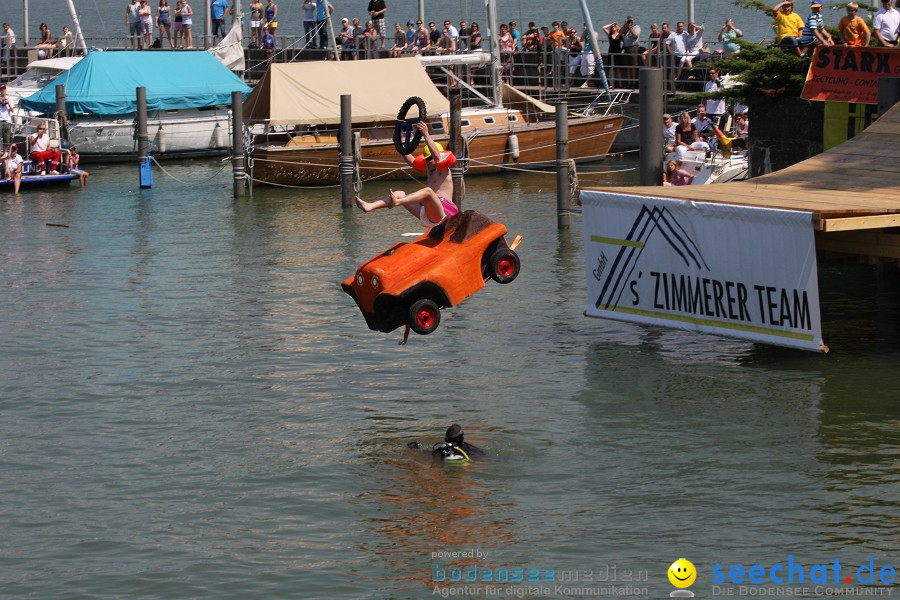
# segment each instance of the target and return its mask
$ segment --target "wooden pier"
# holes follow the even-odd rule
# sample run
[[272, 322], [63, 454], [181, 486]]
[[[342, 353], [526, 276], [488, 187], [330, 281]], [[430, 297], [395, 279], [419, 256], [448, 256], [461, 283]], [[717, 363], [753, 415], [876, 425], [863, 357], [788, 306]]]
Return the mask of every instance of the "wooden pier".
[[654, 186], [603, 188], [604, 191], [631, 195], [810, 212], [813, 220], [817, 252], [820, 256], [853, 255], [866, 262], [900, 262], [900, 165], [896, 150], [900, 145], [900, 102], [864, 131], [851, 139], [821, 154], [779, 171], [741, 182], [718, 185], [694, 186]]

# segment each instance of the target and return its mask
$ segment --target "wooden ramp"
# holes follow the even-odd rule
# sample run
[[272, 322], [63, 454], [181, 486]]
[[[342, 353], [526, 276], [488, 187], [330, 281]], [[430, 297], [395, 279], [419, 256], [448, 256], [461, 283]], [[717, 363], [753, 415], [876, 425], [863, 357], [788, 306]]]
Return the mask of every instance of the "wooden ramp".
[[[858, 255], [877, 260], [900, 260], [900, 229], [889, 229], [900, 227], [900, 102], [863, 132], [848, 141], [821, 154], [782, 170], [742, 182], [696, 186], [647, 186], [602, 188], [605, 192], [810, 212], [817, 232], [817, 250]], [[786, 136], [791, 134], [786, 124]]]

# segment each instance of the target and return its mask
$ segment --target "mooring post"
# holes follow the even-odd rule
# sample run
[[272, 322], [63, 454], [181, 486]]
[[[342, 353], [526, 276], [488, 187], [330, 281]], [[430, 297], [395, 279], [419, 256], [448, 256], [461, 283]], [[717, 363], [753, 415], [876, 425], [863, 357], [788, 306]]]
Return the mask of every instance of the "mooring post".
[[556, 106], [556, 159], [557, 181], [557, 219], [558, 229], [568, 229], [570, 224], [569, 209], [569, 200], [570, 196], [569, 183], [568, 138], [567, 101], [560, 101]]
[[344, 209], [353, 205], [353, 182], [354, 164], [352, 134], [351, 95], [343, 94], [340, 98], [341, 113], [340, 132], [340, 148], [339, 171], [341, 190], [341, 204]]
[[245, 195], [246, 184], [245, 157], [243, 143], [243, 116], [242, 112], [243, 96], [241, 91], [233, 91], [231, 101], [232, 121], [231, 125], [232, 145], [233, 189], [233, 194], [235, 198], [242, 197]]
[[[64, 84], [57, 84], [55, 88], [56, 98], [56, 118], [59, 129], [59, 137], [61, 141], [63, 138], [68, 139], [67, 131], [65, 130], [65, 126], [67, 119], [65, 104], [66, 96]], [[13, 51], [8, 48], [9, 53]]]
[[895, 103], [900, 102], [900, 77], [880, 77], [878, 80], [877, 100], [878, 98], [878, 116], [885, 114]]
[[136, 92], [137, 114], [137, 134], [140, 188], [148, 188], [152, 187], [152, 177], [149, 154], [150, 147], [148, 131], [148, 123], [146, 99], [146, 87], [137, 87]]
[[661, 68], [652, 68], [644, 67], [639, 70], [640, 107], [639, 111], [640, 127], [639, 135], [640, 141], [640, 184], [648, 186], [661, 185], [662, 171], [662, 164], [664, 157], [664, 145], [662, 137], [663, 93], [663, 72]]
[[457, 87], [450, 90], [450, 151], [456, 155], [457, 161], [451, 168], [451, 174], [453, 185], [453, 196], [452, 200], [457, 207], [461, 209], [465, 193], [463, 152], [461, 128], [461, 112], [462, 108], [461, 95], [461, 89]]

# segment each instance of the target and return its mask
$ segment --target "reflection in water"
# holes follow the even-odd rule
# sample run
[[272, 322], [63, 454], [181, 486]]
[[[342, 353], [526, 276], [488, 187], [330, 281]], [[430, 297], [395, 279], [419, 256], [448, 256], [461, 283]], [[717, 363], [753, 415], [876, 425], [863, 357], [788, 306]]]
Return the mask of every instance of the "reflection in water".
[[[483, 479], [491, 477], [491, 471], [499, 468], [499, 463], [488, 458], [465, 466], [450, 466], [434, 460], [429, 451], [402, 449], [404, 442], [396, 441], [388, 446], [386, 442], [361, 443], [366, 463], [377, 472], [378, 489], [364, 489], [357, 498], [366, 514], [376, 542], [363, 550], [370, 554], [376, 554], [389, 565], [387, 578], [399, 586], [416, 590], [432, 585], [432, 565], [440, 561], [432, 558], [432, 552], [508, 546], [515, 542], [515, 534], [501, 512], [508, 509]], [[440, 559], [441, 567], [469, 567], [476, 560], [468, 558]]]

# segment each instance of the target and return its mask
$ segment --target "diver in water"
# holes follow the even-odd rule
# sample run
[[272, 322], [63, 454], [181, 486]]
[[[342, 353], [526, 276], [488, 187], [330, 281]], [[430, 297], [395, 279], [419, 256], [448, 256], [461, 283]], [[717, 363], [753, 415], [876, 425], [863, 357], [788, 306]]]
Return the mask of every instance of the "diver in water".
[[[464, 441], [464, 432], [461, 426], [457, 424], [453, 424], [447, 429], [444, 440], [434, 445], [431, 451], [433, 458], [446, 462], [457, 461], [464, 462], [472, 460], [474, 458], [480, 458], [486, 456], [485, 452], [479, 448], [469, 443]], [[418, 441], [407, 443], [407, 446], [411, 449], [422, 449]]]

